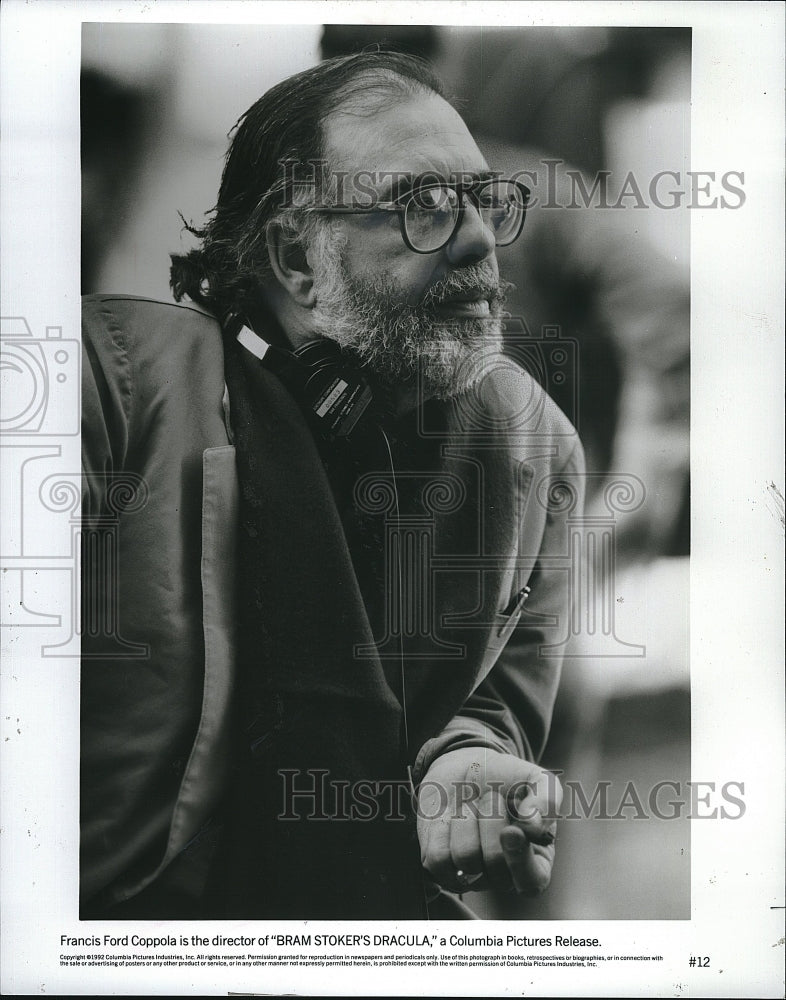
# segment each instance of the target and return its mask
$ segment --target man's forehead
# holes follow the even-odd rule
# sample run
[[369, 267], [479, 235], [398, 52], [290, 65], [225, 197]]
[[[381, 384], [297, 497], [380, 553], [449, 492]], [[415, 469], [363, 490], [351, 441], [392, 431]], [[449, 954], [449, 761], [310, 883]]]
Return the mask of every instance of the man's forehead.
[[371, 171], [380, 178], [380, 183], [387, 187], [386, 177], [407, 176], [414, 177], [430, 173], [446, 178], [488, 173], [487, 164], [461, 117], [450, 105], [436, 94], [416, 94], [409, 98], [392, 101], [370, 113], [364, 110], [358, 98], [330, 115], [324, 124], [325, 151], [328, 162], [336, 171]]

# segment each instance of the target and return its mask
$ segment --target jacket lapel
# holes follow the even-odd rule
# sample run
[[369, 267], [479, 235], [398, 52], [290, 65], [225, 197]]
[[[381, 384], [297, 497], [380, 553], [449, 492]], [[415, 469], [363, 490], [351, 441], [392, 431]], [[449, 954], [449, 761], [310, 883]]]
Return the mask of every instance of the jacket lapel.
[[206, 449], [203, 454], [202, 530], [201, 584], [205, 657], [202, 711], [197, 733], [182, 781], [170, 828], [169, 840], [162, 868], [186, 846], [187, 839], [208, 820], [213, 804], [222, 797], [229, 768], [231, 699], [234, 687], [235, 635], [235, 582], [238, 494], [234, 447], [227, 445]]

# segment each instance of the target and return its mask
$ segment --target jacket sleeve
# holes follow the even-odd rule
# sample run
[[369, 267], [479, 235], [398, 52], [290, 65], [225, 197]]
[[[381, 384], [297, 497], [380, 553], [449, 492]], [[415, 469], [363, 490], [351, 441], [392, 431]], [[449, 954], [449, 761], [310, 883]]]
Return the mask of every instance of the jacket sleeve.
[[544, 751], [560, 676], [564, 648], [560, 641], [567, 636], [570, 611], [569, 516], [574, 520], [582, 516], [584, 496], [584, 455], [577, 438], [565, 464], [551, 476], [563, 477], [574, 491], [575, 501], [568, 510], [559, 505], [549, 506], [536, 562], [528, 580], [531, 593], [521, 617], [492, 669], [441, 733], [424, 744], [416, 760], [413, 777], [420, 781], [434, 760], [450, 751], [467, 747], [482, 747], [536, 762]]

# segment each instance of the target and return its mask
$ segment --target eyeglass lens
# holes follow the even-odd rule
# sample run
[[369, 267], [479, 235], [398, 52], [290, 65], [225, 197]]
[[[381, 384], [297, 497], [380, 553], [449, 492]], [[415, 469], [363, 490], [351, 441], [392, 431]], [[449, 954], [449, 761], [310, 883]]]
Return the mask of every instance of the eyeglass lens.
[[[428, 185], [415, 191], [407, 205], [404, 218], [408, 240], [416, 250], [427, 252], [438, 249], [446, 244], [453, 234], [460, 213], [460, 200], [457, 191], [451, 187], [440, 185]], [[526, 206], [520, 188], [512, 182], [492, 180], [480, 187], [474, 199], [485, 225], [494, 232], [496, 245], [503, 246], [515, 240], [520, 231]]]

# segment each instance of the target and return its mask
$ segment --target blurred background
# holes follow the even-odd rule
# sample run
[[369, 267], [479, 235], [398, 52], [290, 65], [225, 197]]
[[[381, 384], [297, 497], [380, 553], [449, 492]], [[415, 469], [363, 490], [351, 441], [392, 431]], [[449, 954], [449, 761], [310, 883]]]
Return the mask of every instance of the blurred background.
[[[675, 820], [654, 816], [647, 798], [659, 782], [672, 782], [657, 799], [666, 816], [669, 801], [690, 802], [690, 695], [688, 665], [689, 441], [689, 255], [690, 29], [673, 28], [504, 28], [374, 25], [144, 25], [91, 23], [83, 26], [81, 114], [82, 142], [82, 292], [119, 292], [169, 300], [169, 254], [191, 245], [178, 214], [200, 226], [217, 195], [228, 133], [241, 114], [270, 86], [321, 59], [379, 44], [431, 59], [493, 169], [532, 172], [525, 180], [541, 204], [531, 210], [519, 242], [499, 252], [501, 273], [516, 285], [507, 307], [539, 349], [539, 378], [578, 427], [588, 458], [590, 529], [613, 539], [613, 554], [595, 578], [600, 627], [586, 626], [571, 638], [549, 746], [542, 762], [581, 786], [587, 798], [604, 782], [608, 816], [562, 821], [555, 879], [547, 895], [535, 902], [475, 893], [463, 898], [480, 916], [543, 919], [686, 919], [690, 917], [690, 829], [685, 805]], [[568, 206], [576, 189], [568, 171], [581, 171], [588, 191], [600, 171], [609, 171], [609, 207], [547, 208], [548, 199]], [[648, 185], [660, 171], [674, 172], [657, 187], [664, 208], [654, 205]]]

